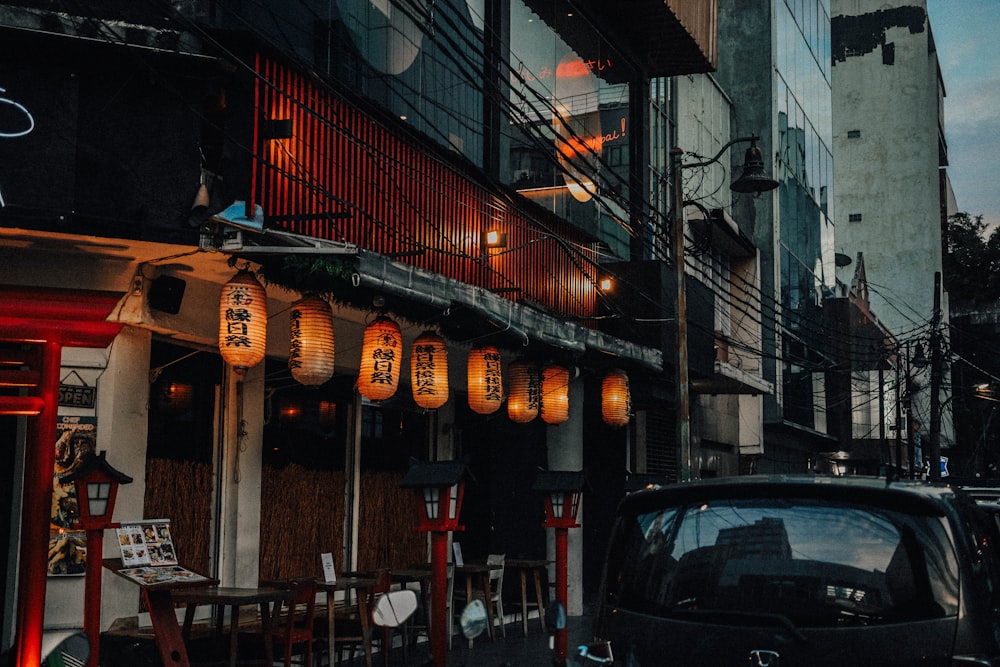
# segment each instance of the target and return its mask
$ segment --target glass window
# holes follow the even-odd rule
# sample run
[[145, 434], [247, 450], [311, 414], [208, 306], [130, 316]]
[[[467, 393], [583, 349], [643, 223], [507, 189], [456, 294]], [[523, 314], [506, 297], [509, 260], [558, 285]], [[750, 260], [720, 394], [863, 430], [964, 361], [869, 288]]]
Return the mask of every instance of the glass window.
[[678, 508], [669, 508], [627, 518], [618, 603], [624, 608], [656, 615], [682, 615], [688, 612], [726, 611], [783, 614], [800, 626], [863, 624], [944, 617], [957, 614], [958, 567], [944, 519], [909, 515], [894, 511], [811, 499], [783, 498], [779, 499], [720, 499]]
[[508, 173], [500, 176], [524, 196], [594, 234], [622, 255], [627, 252], [628, 236], [621, 222], [626, 214], [623, 207], [628, 198], [628, 145], [632, 131], [628, 87], [637, 76], [621, 55], [585, 19], [561, 0], [529, 6], [517, 0], [510, 2], [509, 104], [507, 116]]

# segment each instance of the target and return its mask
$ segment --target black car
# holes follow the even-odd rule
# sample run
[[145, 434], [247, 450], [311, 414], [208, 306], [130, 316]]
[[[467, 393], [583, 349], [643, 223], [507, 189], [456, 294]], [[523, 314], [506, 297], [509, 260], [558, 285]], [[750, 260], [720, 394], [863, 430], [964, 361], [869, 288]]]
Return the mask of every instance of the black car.
[[777, 667], [868, 665], [887, 667], [898, 665], [1000, 665], [1000, 578], [991, 538], [971, 497], [948, 485], [878, 479], [811, 476], [746, 476], [676, 484], [631, 493], [621, 502], [610, 543], [595, 628], [596, 638], [610, 642], [616, 664], [631, 667], [686, 665]]

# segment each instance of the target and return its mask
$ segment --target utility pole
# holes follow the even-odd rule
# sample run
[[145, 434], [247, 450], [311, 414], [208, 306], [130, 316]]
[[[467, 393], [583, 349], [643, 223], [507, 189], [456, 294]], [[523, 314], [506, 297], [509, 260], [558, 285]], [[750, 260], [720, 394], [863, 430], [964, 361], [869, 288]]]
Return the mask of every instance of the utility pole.
[[682, 167], [683, 150], [675, 146], [672, 150], [673, 241], [672, 256], [675, 272], [677, 303], [675, 336], [676, 355], [675, 374], [677, 405], [676, 425], [677, 443], [679, 450], [679, 481], [690, 481], [692, 477], [692, 456], [690, 430], [690, 406], [688, 372], [688, 354], [686, 300], [686, 281], [684, 257], [684, 201], [682, 177]]
[[930, 415], [929, 472], [930, 481], [939, 481], [941, 477], [941, 462], [940, 439], [941, 418], [940, 411], [940, 393], [942, 370], [942, 355], [940, 335], [941, 307], [941, 272], [934, 272], [934, 287], [932, 325], [930, 335], [931, 359]]

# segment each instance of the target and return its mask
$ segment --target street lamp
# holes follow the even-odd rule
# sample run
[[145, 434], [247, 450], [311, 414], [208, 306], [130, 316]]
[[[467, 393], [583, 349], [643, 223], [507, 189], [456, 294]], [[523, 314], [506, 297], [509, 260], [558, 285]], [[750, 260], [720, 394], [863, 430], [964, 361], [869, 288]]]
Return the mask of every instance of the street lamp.
[[677, 147], [672, 149], [672, 182], [673, 194], [671, 212], [673, 223], [673, 250], [672, 255], [675, 271], [677, 298], [676, 337], [676, 363], [677, 421], [676, 431], [680, 460], [680, 481], [690, 481], [692, 477], [692, 454], [691, 447], [687, 333], [685, 271], [684, 254], [684, 198], [681, 175], [683, 169], [702, 167], [718, 162], [719, 158], [734, 144], [749, 142], [751, 146], [747, 149], [741, 176], [730, 185], [731, 191], [757, 195], [777, 188], [778, 182], [765, 175], [762, 153], [756, 144], [758, 136], [752, 135], [731, 140], [722, 147], [715, 156], [708, 160], [695, 163], [683, 163], [683, 150]]
[[467, 467], [464, 463], [452, 461], [437, 462], [414, 462], [399, 484], [403, 488], [414, 489], [418, 508], [418, 530], [430, 532], [432, 540], [431, 559], [432, 578], [431, 587], [431, 650], [434, 667], [442, 667], [447, 664], [447, 566], [448, 532], [463, 530], [459, 523], [460, 510], [463, 498]]
[[[581, 527], [577, 520], [582, 492], [586, 482], [585, 472], [579, 471], [539, 471], [532, 486], [532, 490], [544, 493], [545, 519], [543, 527], [555, 529], [555, 542], [556, 598], [566, 609], [568, 596], [568, 529]], [[554, 665], [566, 665], [568, 645], [567, 629], [563, 627], [555, 632], [555, 646]]]
[[119, 485], [133, 482], [131, 477], [113, 468], [105, 459], [106, 452], [103, 451], [84, 460], [78, 469], [62, 478], [62, 483], [74, 483], [79, 504], [81, 527], [87, 531], [87, 544], [88, 550], [85, 575], [85, 593], [84, 630], [90, 641], [91, 647], [87, 667], [96, 667], [99, 663], [99, 655], [103, 553], [103, 530], [121, 526], [112, 522], [112, 518]]

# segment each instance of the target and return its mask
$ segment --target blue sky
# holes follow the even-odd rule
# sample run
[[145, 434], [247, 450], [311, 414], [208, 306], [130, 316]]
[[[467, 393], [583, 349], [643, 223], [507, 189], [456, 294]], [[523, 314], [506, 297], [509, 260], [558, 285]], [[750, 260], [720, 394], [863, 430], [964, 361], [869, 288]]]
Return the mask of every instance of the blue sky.
[[982, 215], [989, 224], [1000, 225], [1000, 33], [1000, 0], [927, 0], [928, 12], [937, 50], [946, 92], [945, 105], [945, 135], [949, 152], [949, 172], [959, 209], [973, 215]]

